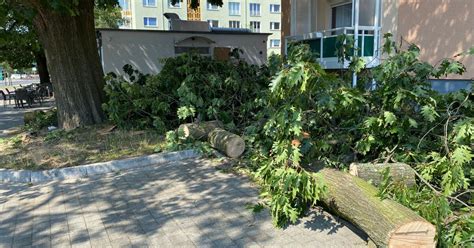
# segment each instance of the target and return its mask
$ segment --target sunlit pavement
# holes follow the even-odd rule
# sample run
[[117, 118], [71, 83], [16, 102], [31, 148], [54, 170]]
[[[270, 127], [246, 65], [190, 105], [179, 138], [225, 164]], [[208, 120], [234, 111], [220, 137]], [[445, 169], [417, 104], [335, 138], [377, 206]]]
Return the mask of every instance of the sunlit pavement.
[[366, 247], [366, 242], [354, 232], [353, 228], [326, 213], [314, 210], [295, 225], [291, 225], [283, 229], [274, 228], [267, 210], [255, 214], [247, 207], [258, 202], [258, 189], [244, 176], [220, 172], [209, 160], [187, 160], [136, 169], [94, 178], [89, 178], [71, 181], [58, 181], [40, 185], [0, 183], [0, 247], [128, 247], [132, 246], [145, 247]]

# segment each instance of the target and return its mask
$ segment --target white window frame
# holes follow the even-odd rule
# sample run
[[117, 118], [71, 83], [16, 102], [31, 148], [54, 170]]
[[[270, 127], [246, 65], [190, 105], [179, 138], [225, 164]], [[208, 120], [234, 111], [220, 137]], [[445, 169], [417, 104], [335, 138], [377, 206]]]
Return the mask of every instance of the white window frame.
[[[249, 3], [249, 10], [250, 16], [254, 16], [253, 17], [257, 16], [261, 16], [261, 4], [259, 3]], [[255, 10], [251, 10], [253, 5], [255, 7]], [[258, 6], [258, 12], [256, 11], [257, 8], [256, 8]]]
[[168, 7], [171, 8], [178, 9], [176, 8], [180, 8], [182, 7], [181, 3], [182, 5], [182, 0], [179, 0], [174, 6], [171, 2], [171, 0], [168, 0]]
[[[240, 28], [241, 26], [241, 22], [238, 20], [229, 20], [229, 28]], [[235, 24], [239, 24], [237, 25], [231, 25], [231, 23]], [[235, 27], [236, 26], [238, 27]]]
[[[241, 14], [241, 3], [239, 2], [228, 2], [229, 8], [229, 16], [240, 16]], [[233, 4], [237, 4], [238, 6], [238, 8], [237, 13], [232, 13], [231, 9], [232, 11], [231, 6]]]
[[[281, 40], [279, 39], [270, 39], [270, 48], [277, 48], [281, 47]], [[275, 42], [278, 42], [278, 45], [275, 45]]]
[[[270, 13], [281, 13], [281, 5], [279, 4], [270, 4]], [[279, 10], [277, 11], [276, 12], [274, 8], [275, 6], [279, 6], [278, 7]]]
[[[209, 25], [209, 27], [215, 27], [219, 27], [219, 20], [213, 19], [208, 19], [207, 21]], [[217, 26], [214, 26], [213, 23], [213, 22], [217, 22]]]
[[[261, 22], [259, 21], [250, 21], [250, 25], [249, 25], [252, 32], [259, 33], [261, 32]], [[258, 29], [256, 28], [256, 24], [258, 24]]]
[[[143, 20], [144, 27], [154, 28], [158, 26], [158, 18], [156, 17], [144, 17]], [[155, 25], [150, 25], [148, 24], [150, 19], [155, 19]], [[144, 21], [147, 20], [149, 21]]]
[[[279, 22], [270, 22], [270, 30], [275, 31], [281, 30], [281, 23]], [[278, 23], [278, 28], [275, 28], [275, 24]]]
[[207, 2], [207, 10], [212, 11], [217, 11], [219, 10], [219, 6], [217, 5], [209, 4], [211, 3]]
[[[157, 0], [142, 0], [143, 6], [146, 7], [156, 7], [157, 5]], [[154, 1], [154, 4], [152, 5], [151, 6], [150, 1]]]

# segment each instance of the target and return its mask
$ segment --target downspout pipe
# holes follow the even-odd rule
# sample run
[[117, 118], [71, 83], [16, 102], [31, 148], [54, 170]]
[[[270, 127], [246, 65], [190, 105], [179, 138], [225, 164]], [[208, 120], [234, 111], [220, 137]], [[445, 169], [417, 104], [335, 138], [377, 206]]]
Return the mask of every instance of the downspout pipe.
[[[358, 52], [359, 26], [359, 0], [353, 0], [354, 12], [354, 55], [352, 56], [358, 56]], [[352, 86], [355, 87], [357, 86], [357, 73], [353, 71], [353, 75]]]

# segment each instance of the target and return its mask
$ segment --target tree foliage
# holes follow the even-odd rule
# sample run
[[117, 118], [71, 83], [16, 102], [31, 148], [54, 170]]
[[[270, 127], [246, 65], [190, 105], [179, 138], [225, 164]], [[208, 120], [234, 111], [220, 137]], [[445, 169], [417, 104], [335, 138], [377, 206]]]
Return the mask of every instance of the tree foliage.
[[[473, 222], [472, 182], [473, 178], [474, 110], [472, 92], [460, 91], [442, 95], [432, 90], [428, 79], [453, 74], [461, 74], [466, 70], [462, 64], [452, 59], [446, 59], [433, 66], [419, 59], [420, 48], [412, 44], [406, 50], [396, 47], [387, 34], [384, 48], [387, 58], [377, 67], [369, 70], [359, 66], [351, 68], [359, 73], [360, 82], [354, 89], [346, 78], [323, 70], [307, 45], [291, 45], [286, 62], [273, 58], [263, 73], [251, 67], [214, 61], [194, 55], [186, 55], [167, 61], [162, 72], [158, 76], [144, 77], [133, 70], [130, 79], [132, 83], [116, 79], [108, 85], [109, 102], [105, 105], [111, 119], [122, 126], [136, 121], [161, 128], [176, 127], [178, 118], [184, 121], [220, 119], [234, 124], [232, 129], [245, 137], [247, 150], [246, 158], [263, 185], [263, 194], [271, 211], [275, 225], [281, 226], [288, 222], [293, 222], [325, 194], [326, 186], [317, 171], [324, 166], [346, 169], [351, 162], [403, 162], [411, 165], [418, 176], [417, 185], [411, 188], [393, 183], [387, 175], [380, 189], [380, 197], [393, 199], [412, 209], [437, 226], [439, 246], [464, 246], [472, 240]], [[175, 148], [184, 147], [178, 133], [171, 132], [166, 135]], [[359, 61], [350, 54], [344, 60]], [[373, 88], [373, 79], [378, 83]]]
[[[392, 198], [413, 209], [438, 227], [438, 242], [441, 246], [464, 245], [472, 241], [473, 221], [472, 192], [473, 162], [474, 106], [472, 92], [461, 91], [443, 95], [432, 90], [428, 80], [454, 73], [461, 74], [466, 70], [463, 65], [453, 59], [445, 59], [435, 67], [419, 60], [419, 48], [411, 44], [407, 50], [395, 49], [387, 35], [386, 53], [388, 57], [381, 65], [362, 75], [361, 84], [356, 88], [352, 88], [349, 82], [321, 70], [308, 46], [291, 47], [287, 63], [270, 84], [271, 90], [266, 101], [265, 111], [259, 117], [267, 121], [262, 125], [252, 124], [248, 129], [253, 141], [254, 160], [259, 168], [257, 173], [263, 180], [266, 191], [270, 197], [269, 204], [277, 224], [282, 224], [303, 212], [311, 202], [324, 194], [324, 184], [313, 172], [318, 165], [332, 166], [343, 169], [353, 162], [395, 161], [409, 163], [419, 175], [419, 184], [413, 188], [407, 188], [387, 182], [381, 190], [381, 196]], [[306, 190], [300, 187], [308, 182], [319, 187]], [[376, 89], [369, 90], [373, 80], [377, 82]], [[350, 55], [347, 59], [355, 61]]]
[[119, 6], [108, 6], [102, 7], [96, 6], [94, 10], [95, 22], [95, 27], [98, 28], [111, 28], [115, 29], [119, 27], [123, 22], [124, 21], [122, 17], [121, 10]]
[[31, 21], [17, 16], [17, 12], [13, 9], [0, 5], [0, 61], [8, 63], [10, 67], [18, 69], [27, 68], [31, 68], [35, 60], [35, 53], [41, 52], [41, 47], [36, 37], [36, 34], [33, 30]]
[[168, 129], [175, 128], [179, 123], [197, 120], [203, 121], [217, 119], [234, 126], [240, 126], [252, 119], [254, 111], [258, 110], [258, 105], [253, 101], [264, 93], [269, 76], [268, 69], [248, 64], [242, 60], [236, 59], [229, 61], [217, 61], [207, 57], [203, 57], [196, 54], [185, 54], [174, 58], [169, 58], [163, 61], [164, 65], [159, 75], [150, 76], [142, 74], [128, 65], [123, 68], [128, 76], [124, 78], [111, 74], [108, 77], [106, 89], [108, 101], [104, 106], [110, 120], [120, 126], [125, 127], [154, 127], [163, 132]]

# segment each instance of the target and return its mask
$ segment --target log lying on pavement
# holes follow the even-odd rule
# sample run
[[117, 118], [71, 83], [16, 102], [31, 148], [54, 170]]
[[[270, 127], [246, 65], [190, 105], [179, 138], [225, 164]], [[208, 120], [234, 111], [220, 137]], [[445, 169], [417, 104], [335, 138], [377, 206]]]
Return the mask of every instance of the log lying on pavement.
[[402, 183], [408, 186], [412, 186], [415, 185], [416, 181], [415, 179], [416, 177], [414, 170], [408, 164], [402, 163], [354, 163], [350, 165], [349, 173], [350, 174], [371, 182], [373, 185], [378, 186], [382, 183], [383, 177], [383, 173], [387, 167], [389, 170], [389, 174], [394, 182], [398, 183]]
[[223, 124], [219, 121], [207, 121], [209, 122], [193, 123], [183, 124], [179, 126], [178, 130], [179, 130], [183, 133], [185, 138], [189, 138], [197, 140], [201, 139], [205, 139], [204, 140], [208, 138], [208, 134], [213, 130], [217, 128], [222, 128]]
[[436, 243], [435, 238], [436, 230], [434, 226], [418, 215], [413, 211], [391, 200], [387, 199], [382, 200], [377, 196], [378, 190], [373, 186], [361, 179], [344, 172], [327, 168], [320, 171], [328, 188], [327, 194], [322, 200], [332, 211], [354, 224], [367, 233], [371, 240], [379, 247], [435, 247]]
[[237, 158], [242, 155], [245, 149], [245, 142], [241, 137], [237, 135], [220, 128], [217, 128], [210, 132], [208, 136], [208, 140], [211, 146], [216, 149], [222, 152], [228, 156], [232, 158]]

